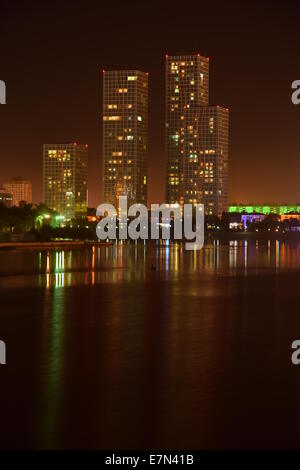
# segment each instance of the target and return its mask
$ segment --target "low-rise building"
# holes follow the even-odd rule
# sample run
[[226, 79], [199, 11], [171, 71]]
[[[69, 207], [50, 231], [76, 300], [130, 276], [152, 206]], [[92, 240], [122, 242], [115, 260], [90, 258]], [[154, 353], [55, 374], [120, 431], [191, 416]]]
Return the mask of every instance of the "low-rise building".
[[0, 188], [0, 203], [4, 204], [7, 207], [11, 207], [13, 203], [13, 195], [3, 188]]

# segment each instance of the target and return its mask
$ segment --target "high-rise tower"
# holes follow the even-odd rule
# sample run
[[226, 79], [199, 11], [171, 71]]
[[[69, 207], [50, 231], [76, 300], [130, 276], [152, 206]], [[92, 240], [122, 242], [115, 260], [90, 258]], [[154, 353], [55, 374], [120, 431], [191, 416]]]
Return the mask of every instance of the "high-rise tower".
[[183, 154], [183, 202], [195, 204], [200, 202], [204, 204], [204, 210], [207, 215], [221, 215], [223, 211], [227, 211], [228, 199], [228, 137], [229, 115], [228, 109], [217, 106], [206, 106], [186, 109], [184, 113], [183, 140], [182, 146]]
[[209, 105], [209, 59], [196, 54], [197, 55], [173, 56], [166, 56], [166, 146], [167, 168], [166, 197], [168, 203], [174, 205], [188, 203], [195, 205], [200, 203], [204, 204], [204, 210], [207, 215], [220, 215], [227, 210], [228, 198], [228, 137], [229, 115], [228, 109]]
[[103, 71], [103, 159], [104, 169], [103, 173], [104, 183], [104, 203], [112, 203], [117, 209], [119, 197], [125, 194], [128, 198], [128, 204], [139, 203], [147, 204], [147, 170], [146, 159], [148, 147], [148, 74], [137, 70], [127, 70], [123, 71]]
[[194, 55], [172, 56], [166, 55], [166, 109], [165, 113], [166, 117], [166, 124], [165, 143], [167, 162], [166, 189], [166, 202], [170, 204], [183, 204], [183, 154], [182, 145], [184, 121], [184, 113], [186, 109], [197, 106], [207, 106], [209, 101], [209, 59], [201, 56], [199, 53]]
[[82, 144], [76, 143], [58, 144], [45, 144], [43, 147], [43, 183], [44, 203], [51, 209], [55, 210], [59, 215], [64, 216], [66, 220], [86, 215], [87, 209], [87, 172], [88, 146]]

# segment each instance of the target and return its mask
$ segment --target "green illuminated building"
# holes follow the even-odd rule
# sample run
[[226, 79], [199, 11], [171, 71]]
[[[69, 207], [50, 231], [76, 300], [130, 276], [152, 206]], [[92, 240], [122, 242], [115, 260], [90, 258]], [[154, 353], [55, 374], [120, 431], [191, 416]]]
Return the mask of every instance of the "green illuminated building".
[[233, 205], [229, 206], [228, 211], [230, 213], [243, 213], [251, 214], [255, 213], [268, 215], [271, 214], [275, 214], [279, 215], [291, 213], [300, 213], [300, 205], [244, 205], [238, 204], [240, 205]]

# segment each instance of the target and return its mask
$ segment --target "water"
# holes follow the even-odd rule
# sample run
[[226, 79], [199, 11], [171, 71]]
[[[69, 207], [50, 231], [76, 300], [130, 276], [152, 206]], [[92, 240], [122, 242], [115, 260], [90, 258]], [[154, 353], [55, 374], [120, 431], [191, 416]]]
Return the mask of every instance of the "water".
[[198, 252], [187, 252], [182, 245], [122, 245], [107, 247], [92, 247], [78, 250], [41, 252], [28, 250], [0, 251], [0, 338], [7, 343], [7, 366], [0, 366], [0, 448], [148, 448], [220, 449], [225, 448], [299, 448], [298, 429], [300, 418], [300, 368], [291, 364], [291, 342], [300, 337], [300, 243], [243, 241], [226, 244], [217, 241]]

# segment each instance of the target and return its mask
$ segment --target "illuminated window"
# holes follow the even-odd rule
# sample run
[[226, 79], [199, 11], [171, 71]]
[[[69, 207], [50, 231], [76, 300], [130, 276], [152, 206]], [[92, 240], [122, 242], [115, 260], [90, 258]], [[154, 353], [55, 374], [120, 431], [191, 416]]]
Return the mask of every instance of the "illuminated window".
[[103, 119], [105, 121], [113, 121], [120, 120], [120, 116], [104, 116]]

